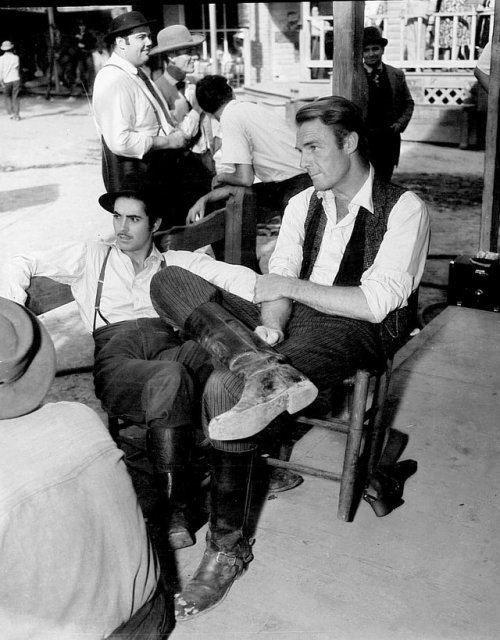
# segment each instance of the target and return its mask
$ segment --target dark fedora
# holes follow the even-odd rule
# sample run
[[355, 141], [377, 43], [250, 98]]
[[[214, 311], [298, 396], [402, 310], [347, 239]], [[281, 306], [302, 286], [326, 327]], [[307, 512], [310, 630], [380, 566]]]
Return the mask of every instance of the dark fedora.
[[149, 207], [157, 207], [157, 198], [156, 191], [153, 184], [147, 179], [137, 179], [129, 177], [122, 182], [121, 189], [105, 193], [98, 198], [99, 203], [107, 212], [114, 213], [114, 206], [115, 202], [118, 197], [132, 197], [142, 201]]
[[129, 12], [120, 14], [112, 20], [106, 39], [111, 42], [115, 37], [128, 32], [138, 27], [151, 25], [155, 23], [155, 20], [147, 20], [139, 11], [131, 11]]
[[388, 44], [388, 40], [382, 36], [382, 34], [379, 29], [375, 26], [369, 26], [364, 29], [363, 38], [363, 48], [372, 45], [377, 44], [384, 47]]

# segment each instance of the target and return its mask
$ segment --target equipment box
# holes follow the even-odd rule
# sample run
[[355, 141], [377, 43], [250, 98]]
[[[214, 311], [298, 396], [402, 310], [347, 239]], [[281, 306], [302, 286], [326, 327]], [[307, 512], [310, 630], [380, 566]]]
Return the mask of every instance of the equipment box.
[[448, 298], [448, 304], [469, 307], [498, 312], [500, 311], [500, 260], [477, 258], [473, 256], [459, 256], [450, 262], [449, 269]]

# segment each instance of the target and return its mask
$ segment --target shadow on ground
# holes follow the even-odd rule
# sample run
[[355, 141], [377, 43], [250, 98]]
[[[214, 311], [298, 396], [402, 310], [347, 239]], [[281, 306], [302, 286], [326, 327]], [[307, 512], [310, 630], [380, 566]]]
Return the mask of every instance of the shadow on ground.
[[55, 184], [44, 185], [10, 190], [0, 192], [0, 213], [16, 210], [33, 206], [45, 205], [56, 201], [59, 197], [59, 185]]

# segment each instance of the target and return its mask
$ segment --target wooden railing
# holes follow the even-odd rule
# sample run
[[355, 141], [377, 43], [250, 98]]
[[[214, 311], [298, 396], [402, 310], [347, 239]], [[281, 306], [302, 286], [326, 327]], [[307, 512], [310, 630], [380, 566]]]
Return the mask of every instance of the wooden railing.
[[[429, 16], [382, 14], [377, 17], [384, 36], [390, 41], [385, 51], [384, 61], [400, 68], [413, 70], [417, 73], [432, 70], [472, 69], [486, 41], [491, 38], [493, 27], [493, 11], [489, 9], [479, 12], [472, 8], [466, 11], [450, 13], [434, 13]], [[305, 16], [301, 55], [305, 64], [313, 72], [311, 77], [315, 77], [314, 69], [324, 69], [331, 70], [332, 56], [328, 49], [328, 43], [332, 41], [334, 15], [322, 15], [317, 17]], [[318, 40], [314, 40], [313, 31]]]

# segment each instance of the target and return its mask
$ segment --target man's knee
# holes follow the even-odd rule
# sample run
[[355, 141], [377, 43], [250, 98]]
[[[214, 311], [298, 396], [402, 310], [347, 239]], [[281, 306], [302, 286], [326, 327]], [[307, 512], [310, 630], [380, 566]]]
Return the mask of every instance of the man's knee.
[[177, 266], [167, 266], [152, 277], [150, 290], [151, 300], [157, 313], [169, 323], [182, 328], [185, 321], [198, 306], [209, 301], [219, 301], [220, 293], [217, 288], [203, 278], [187, 270]]

